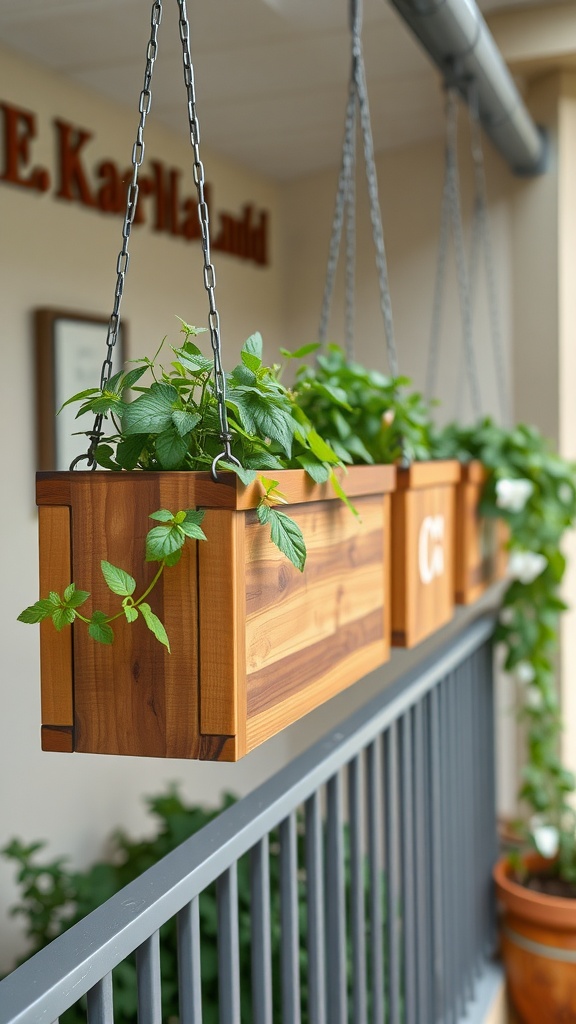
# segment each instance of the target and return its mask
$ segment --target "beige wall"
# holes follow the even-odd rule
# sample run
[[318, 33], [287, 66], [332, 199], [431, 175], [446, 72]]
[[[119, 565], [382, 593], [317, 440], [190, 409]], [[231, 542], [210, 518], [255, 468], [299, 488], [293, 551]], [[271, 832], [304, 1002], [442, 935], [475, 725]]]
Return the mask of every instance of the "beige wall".
[[[326, 729], [336, 713], [319, 711], [234, 766], [41, 753], [39, 746], [39, 680], [37, 631], [14, 622], [19, 611], [35, 597], [37, 588], [36, 517], [34, 502], [34, 377], [31, 312], [36, 306], [51, 305], [108, 315], [112, 304], [116, 257], [120, 244], [120, 222], [76, 206], [0, 184], [0, 293], [2, 301], [2, 370], [0, 381], [7, 486], [2, 499], [3, 585], [0, 601], [2, 656], [0, 739], [0, 844], [16, 834], [27, 840], [47, 837], [52, 855], [67, 853], [79, 865], [99, 855], [103, 838], [119, 823], [134, 831], [148, 827], [139, 797], [159, 791], [167, 780], [180, 780], [189, 799], [211, 802], [223, 788], [244, 793]], [[270, 353], [281, 344], [295, 347], [316, 337], [336, 179], [334, 171], [280, 188], [204, 152], [207, 179], [213, 185], [215, 207], [235, 212], [248, 200], [271, 211], [271, 265], [266, 270], [216, 252], [217, 298], [221, 313], [226, 366], [233, 365], [235, 349], [252, 330], [261, 329]], [[378, 158], [378, 173], [401, 370], [423, 386], [434, 282], [444, 147], [440, 141]], [[153, 234], [146, 227], [134, 233], [123, 311], [130, 330], [131, 354], [152, 353], [161, 337], [173, 328], [175, 313], [198, 323], [206, 319], [199, 246]], [[134, 111], [112, 106], [6, 53], [0, 54], [0, 99], [36, 111], [40, 136], [34, 150], [36, 159], [51, 164], [51, 119], [56, 115], [95, 131], [94, 160], [107, 156], [127, 164], [136, 122]], [[376, 366], [383, 366], [383, 335], [364, 189], [359, 184], [358, 295], [357, 356]], [[498, 157], [488, 152], [491, 217], [504, 339], [509, 337], [512, 312], [508, 298], [511, 279], [511, 179]], [[458, 322], [455, 312], [453, 257], [450, 253], [451, 281], [446, 307], [441, 390], [447, 417], [455, 411]], [[20, 929], [5, 913], [15, 894], [11, 871], [0, 859], [0, 971], [22, 946]], [[151, 115], [146, 154], [189, 171], [191, 154], [186, 143], [155, 126]], [[493, 366], [485, 351], [488, 342], [484, 281], [478, 294], [477, 344], [482, 353], [482, 380], [486, 411], [495, 411]], [[379, 683], [373, 678], [337, 700], [338, 717], [362, 702]], [[336, 303], [329, 336], [341, 341], [341, 311]], [[465, 207], [470, 211], [470, 166], [463, 160]]]

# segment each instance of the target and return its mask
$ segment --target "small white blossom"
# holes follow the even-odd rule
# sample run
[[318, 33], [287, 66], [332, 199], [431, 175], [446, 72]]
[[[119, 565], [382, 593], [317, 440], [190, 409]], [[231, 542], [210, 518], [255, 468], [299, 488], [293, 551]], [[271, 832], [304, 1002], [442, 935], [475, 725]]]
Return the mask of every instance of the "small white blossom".
[[536, 552], [515, 550], [511, 552], [508, 564], [508, 575], [524, 584], [528, 584], [532, 582], [542, 573], [547, 564], [547, 559], [541, 554]]
[[391, 426], [394, 421], [395, 417], [395, 411], [392, 409], [387, 409], [382, 415], [382, 423], [383, 427], [387, 427]]
[[528, 707], [532, 710], [539, 711], [543, 706], [543, 697], [541, 692], [536, 686], [529, 686], [526, 691], [525, 700]]
[[572, 501], [573, 497], [573, 493], [572, 489], [569, 484], [564, 482], [559, 486], [558, 491], [558, 497], [561, 502], [566, 505], [570, 505]]
[[507, 626], [512, 625], [515, 617], [515, 613], [513, 608], [509, 606], [502, 608], [499, 615], [499, 621], [502, 625]]
[[527, 661], [521, 661], [516, 666], [514, 672], [517, 681], [524, 684], [528, 684], [532, 683], [536, 675], [535, 670], [531, 663]]
[[559, 847], [559, 831], [557, 827], [540, 823], [534, 818], [531, 823], [531, 832], [537, 849], [541, 856], [549, 859], [553, 858], [557, 855]]
[[497, 481], [496, 486], [496, 503], [499, 508], [515, 513], [521, 512], [524, 508], [527, 501], [533, 492], [533, 484], [528, 479], [502, 479]]

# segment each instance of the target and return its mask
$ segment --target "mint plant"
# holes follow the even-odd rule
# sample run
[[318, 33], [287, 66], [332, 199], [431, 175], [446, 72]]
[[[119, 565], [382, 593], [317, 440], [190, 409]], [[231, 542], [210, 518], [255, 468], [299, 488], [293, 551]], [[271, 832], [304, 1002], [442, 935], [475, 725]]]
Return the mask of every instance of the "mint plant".
[[86, 624], [91, 638], [99, 643], [110, 645], [114, 640], [114, 632], [110, 623], [123, 618], [129, 623], [135, 622], [141, 615], [146, 625], [157, 639], [170, 653], [170, 645], [165, 627], [146, 600], [158, 582], [165, 568], [175, 566], [180, 560], [186, 539], [207, 540], [200, 525], [205, 515], [204, 511], [191, 509], [175, 513], [162, 509], [149, 516], [160, 524], [149, 531], [146, 540], [146, 562], [159, 562], [159, 567], [148, 587], [139, 597], [135, 598], [136, 582], [129, 573], [105, 560], [101, 560], [101, 569], [106, 584], [112, 593], [122, 598], [120, 611], [110, 614], [95, 609], [89, 617], [78, 611], [90, 597], [90, 593], [76, 588], [74, 583], [68, 584], [62, 596], [55, 592], [29, 606], [18, 616], [18, 620], [30, 624], [36, 624], [50, 617], [58, 632], [78, 619]]
[[[181, 322], [184, 343], [171, 351], [176, 356], [167, 369], [158, 363], [165, 339], [153, 358], [136, 359], [137, 367], [113, 376], [104, 389], [92, 388], [73, 396], [65, 404], [80, 402], [79, 414], [103, 414], [114, 429], [101, 439], [94, 452], [97, 464], [111, 471], [144, 469], [150, 471], [210, 470], [222, 447], [218, 409], [213, 377], [213, 362], [202, 354], [193, 339], [205, 330]], [[304, 469], [317, 484], [330, 480], [340, 498], [349, 503], [333, 471], [344, 463], [331, 444], [324, 440], [300, 404], [297, 394], [280, 383], [280, 366], [266, 366], [262, 360], [262, 338], [258, 332], [248, 339], [241, 350], [241, 361], [226, 377], [226, 401], [229, 425], [232, 434], [231, 451], [241, 466], [222, 462], [222, 467], [237, 473], [245, 485], [255, 479], [259, 471], [265, 472], [290, 468]], [[270, 525], [272, 540], [301, 572], [305, 566], [306, 544], [296, 523], [274, 506], [283, 500], [276, 484], [261, 476], [264, 492], [257, 512], [261, 524]], [[145, 373], [151, 374], [152, 382], [144, 387], [140, 382]], [[139, 395], [133, 401], [125, 400], [129, 388]]]
[[[388, 377], [378, 371], [368, 369], [355, 360], [350, 360], [339, 346], [330, 343], [318, 354], [314, 365], [302, 364], [296, 371], [295, 393], [297, 402], [345, 464], [385, 464], [403, 461], [425, 460], [430, 458], [430, 432], [432, 428], [431, 412], [421, 394], [407, 390], [411, 382], [405, 377]], [[292, 353], [282, 349], [283, 356], [292, 359], [300, 359], [320, 347], [311, 344]]]

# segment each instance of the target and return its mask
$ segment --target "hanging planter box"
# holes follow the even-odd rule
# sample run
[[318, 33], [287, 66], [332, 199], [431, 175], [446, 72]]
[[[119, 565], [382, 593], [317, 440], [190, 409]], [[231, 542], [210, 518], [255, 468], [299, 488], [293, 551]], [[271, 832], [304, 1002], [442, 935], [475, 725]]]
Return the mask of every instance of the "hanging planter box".
[[411, 647], [420, 642], [450, 620], [454, 609], [454, 546], [456, 487], [460, 477], [460, 463], [451, 460], [414, 463], [397, 471], [397, 488], [392, 497], [392, 641], [394, 646]]
[[187, 542], [180, 563], [165, 573], [149, 597], [150, 605], [166, 626], [173, 653], [168, 653], [140, 621], [118, 623], [113, 646], [95, 643], [78, 623], [58, 634], [49, 619], [41, 623], [42, 747], [49, 750], [234, 761], [387, 660], [390, 646], [389, 580], [390, 494], [396, 484], [394, 467], [353, 467], [342, 481], [362, 520], [358, 521], [327, 485], [314, 485], [303, 471], [275, 472], [288, 503], [284, 510], [300, 525], [309, 551], [304, 574], [297, 571], [269, 540], [269, 530], [258, 522], [255, 511], [262, 485], [243, 486], [234, 474], [225, 472], [217, 485], [208, 473], [84, 472], [38, 474], [41, 594], [63, 589], [72, 581], [90, 593], [90, 607], [109, 609], [111, 596], [101, 577], [100, 559], [122, 567], [136, 579], [139, 594], [148, 584], [157, 567], [143, 562], [144, 539], [152, 524], [148, 515], [158, 509], [207, 508], [202, 526], [208, 540]]
[[479, 461], [475, 460], [460, 466], [460, 479], [456, 493], [456, 544], [455, 567], [455, 598], [457, 603], [468, 604], [476, 601], [490, 585], [505, 577], [508, 561], [506, 547], [508, 533], [505, 523], [499, 518], [480, 517], [479, 507], [488, 472]]

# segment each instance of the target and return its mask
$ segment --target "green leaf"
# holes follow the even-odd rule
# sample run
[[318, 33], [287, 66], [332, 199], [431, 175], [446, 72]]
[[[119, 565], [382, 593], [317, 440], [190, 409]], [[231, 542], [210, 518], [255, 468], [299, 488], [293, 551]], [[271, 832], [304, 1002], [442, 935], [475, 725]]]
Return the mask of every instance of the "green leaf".
[[184, 520], [180, 523], [181, 528], [189, 539], [206, 540], [206, 537], [199, 524], [203, 521], [205, 514], [205, 510], [186, 510], [185, 516]]
[[304, 452], [296, 458], [298, 462], [316, 484], [321, 484], [327, 481], [330, 476], [330, 469], [325, 464], [321, 462], [310, 452]]
[[185, 541], [186, 537], [181, 527], [175, 525], [171, 526], [161, 526], [155, 527], [147, 533], [146, 544], [146, 561], [161, 561], [182, 547]]
[[201, 414], [180, 410], [175, 410], [172, 414], [172, 422], [180, 436], [183, 437], [192, 431], [196, 425], [201, 421]]
[[188, 439], [180, 435], [171, 423], [169, 428], [164, 431], [157, 436], [155, 442], [155, 448], [157, 457], [163, 469], [168, 470], [174, 470], [181, 466], [188, 450]]
[[263, 341], [260, 332], [256, 332], [246, 340], [241, 351], [242, 354], [246, 353], [257, 356], [261, 363], [263, 352]]
[[258, 356], [250, 352], [243, 350], [241, 354], [242, 363], [255, 374], [260, 369], [262, 362]]
[[285, 513], [280, 511], [273, 507], [269, 507], [267, 520], [270, 524], [272, 541], [301, 573], [304, 569], [306, 558], [306, 547], [303, 535], [298, 525]]
[[339, 460], [332, 448], [323, 439], [313, 428], [306, 435], [309, 446], [320, 461], [332, 464], [336, 464]]
[[246, 468], [241, 466], [239, 467], [231, 464], [230, 468], [233, 470], [245, 486], [253, 482], [256, 477], [256, 470]]
[[137, 381], [144, 375], [148, 368], [147, 366], [139, 366], [134, 369], [129, 371], [123, 376], [120, 387], [123, 390], [132, 388]]
[[174, 515], [170, 510], [162, 509], [150, 514], [149, 518], [153, 520], [158, 521], [164, 523], [173, 523], [174, 519]]
[[286, 358], [295, 359], [302, 358], [316, 351], [320, 348], [320, 343], [309, 343], [292, 352], [290, 350], [283, 348], [280, 349], [280, 354]]
[[68, 586], [64, 592], [64, 601], [69, 607], [76, 608], [81, 606], [89, 597], [91, 593], [81, 590], [76, 590], [75, 584], [73, 583]]
[[101, 393], [100, 388], [90, 388], [77, 393], [68, 399], [63, 403], [58, 411], [58, 414], [67, 406], [77, 401], [81, 401], [85, 399]]
[[69, 607], [60, 607], [53, 610], [52, 616], [52, 620], [56, 629], [60, 631], [67, 626], [72, 624], [76, 616], [75, 611]]
[[116, 458], [119, 465], [126, 470], [133, 470], [137, 465], [148, 438], [148, 434], [135, 434], [122, 440], [118, 445], [116, 451]]
[[101, 560], [101, 568], [104, 579], [107, 585], [112, 592], [121, 596], [128, 596], [132, 595], [136, 587], [136, 582], [128, 573], [105, 560]]
[[100, 611], [94, 611], [91, 618], [88, 630], [90, 637], [96, 641], [106, 645], [111, 645], [114, 640], [114, 634], [112, 629], [107, 620], [106, 614]]
[[150, 607], [147, 603], [143, 602], [138, 606], [146, 623], [150, 630], [162, 645], [163, 644], [167, 649], [170, 653], [170, 646], [167, 634], [164, 626], [158, 617], [152, 611]]
[[178, 399], [178, 392], [173, 386], [156, 382], [151, 385], [150, 390], [125, 407], [122, 416], [122, 422], [123, 430], [126, 435], [143, 434], [159, 434], [171, 426], [172, 422], [173, 403]]
[[165, 559], [165, 563], [167, 567], [171, 567], [177, 564], [180, 560], [182, 556], [182, 549], [180, 548], [175, 551], [169, 555], [167, 555]]
[[54, 605], [52, 601], [48, 599], [41, 599], [25, 609], [18, 615], [17, 620], [29, 624], [36, 624], [51, 616], [54, 612]]
[[138, 608], [133, 605], [126, 605], [123, 607], [124, 613], [126, 618], [129, 623], [134, 622], [138, 617]]

